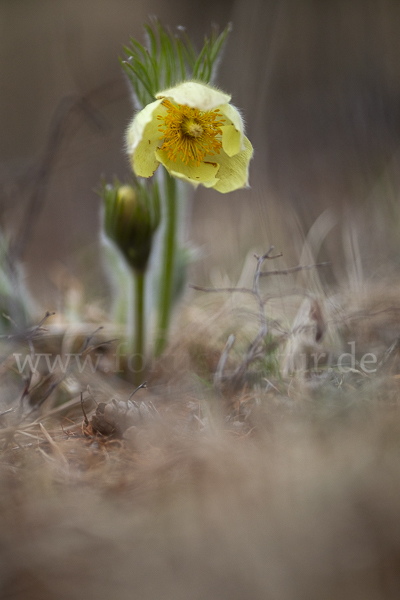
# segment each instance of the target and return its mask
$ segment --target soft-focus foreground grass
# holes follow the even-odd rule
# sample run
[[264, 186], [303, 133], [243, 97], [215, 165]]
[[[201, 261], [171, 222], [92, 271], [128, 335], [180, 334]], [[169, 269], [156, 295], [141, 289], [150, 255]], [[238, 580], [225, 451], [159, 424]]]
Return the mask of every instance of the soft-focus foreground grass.
[[[349, 278], [333, 289], [324, 284], [320, 268], [269, 279], [264, 286], [269, 330], [265, 355], [249, 365], [241, 382], [234, 384], [229, 380], [259, 328], [258, 306], [247, 294], [191, 292], [181, 314], [169, 352], [148, 373], [148, 390], [140, 390], [134, 398], [153, 406], [152, 414], [120, 439], [83, 436], [79, 389], [84, 389], [86, 411], [90, 420], [97, 403], [128, 398], [132, 387], [105, 367], [97, 373], [71, 373], [43, 405], [35, 410], [45, 387], [23, 398], [21, 413], [18, 408], [24, 382], [16, 372], [11, 355], [25, 346], [18, 340], [7, 342], [10, 361], [2, 364], [3, 406], [15, 410], [2, 416], [0, 472], [0, 597], [27, 600], [129, 598], [174, 600], [203, 599], [361, 600], [396, 599], [400, 596], [400, 440], [399, 369], [396, 340], [400, 332], [398, 283], [394, 279]], [[85, 335], [85, 327], [71, 331], [52, 328], [49, 323], [49, 331], [35, 341], [36, 352], [72, 351]], [[239, 282], [215, 277], [215, 285], [250, 285], [255, 263], [251, 256]], [[355, 364], [346, 374], [337, 367], [340, 354], [349, 351], [351, 340], [355, 342]], [[366, 373], [359, 362], [367, 352], [377, 355], [376, 372]], [[221, 372], [220, 358], [230, 334], [237, 336]], [[325, 352], [328, 358], [315, 368], [309, 358], [314, 351]], [[106, 367], [113, 351], [107, 346], [101, 346]], [[99, 343], [112, 337], [112, 327], [98, 338]], [[349, 260], [348, 267], [356, 268], [357, 260]], [[321, 314], [316, 318], [316, 302]]]

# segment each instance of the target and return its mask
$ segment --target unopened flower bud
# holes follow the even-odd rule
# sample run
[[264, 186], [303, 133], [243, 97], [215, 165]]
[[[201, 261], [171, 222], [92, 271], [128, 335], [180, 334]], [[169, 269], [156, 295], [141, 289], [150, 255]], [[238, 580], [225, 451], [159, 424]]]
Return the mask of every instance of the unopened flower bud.
[[153, 235], [159, 224], [160, 218], [160, 212], [158, 190], [155, 183], [147, 186], [138, 184], [134, 187], [130, 185], [120, 185], [116, 181], [113, 185], [103, 185], [102, 195], [105, 205], [105, 217], [104, 221], [106, 234], [118, 247], [131, 267], [140, 272], [145, 271], [151, 251]]

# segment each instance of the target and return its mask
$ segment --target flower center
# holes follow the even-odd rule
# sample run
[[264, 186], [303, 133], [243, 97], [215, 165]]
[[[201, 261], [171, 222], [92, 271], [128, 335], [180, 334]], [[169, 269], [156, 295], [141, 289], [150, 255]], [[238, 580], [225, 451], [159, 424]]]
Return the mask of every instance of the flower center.
[[191, 136], [195, 138], [198, 138], [202, 136], [204, 132], [204, 130], [200, 123], [195, 121], [196, 120], [189, 120], [185, 123], [183, 123], [182, 128], [183, 132], [187, 135]]
[[211, 111], [203, 111], [183, 105], [175, 105], [166, 99], [162, 104], [167, 108], [167, 113], [164, 117], [160, 115], [156, 118], [164, 122], [158, 128], [163, 135], [159, 139], [164, 141], [160, 149], [167, 152], [167, 157], [175, 163], [178, 158], [187, 166], [190, 162], [198, 167], [205, 156], [219, 154], [222, 144], [221, 140], [222, 132], [220, 127], [225, 121], [221, 117], [218, 109]]

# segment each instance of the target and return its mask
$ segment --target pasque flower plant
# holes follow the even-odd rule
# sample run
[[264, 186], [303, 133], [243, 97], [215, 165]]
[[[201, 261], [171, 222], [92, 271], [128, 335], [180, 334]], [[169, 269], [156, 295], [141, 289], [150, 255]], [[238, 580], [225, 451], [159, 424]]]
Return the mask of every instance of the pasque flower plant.
[[[154, 248], [159, 249], [159, 257], [151, 261], [152, 276], [158, 296], [157, 318], [153, 351], [157, 357], [166, 346], [176, 283], [184, 278], [180, 256], [187, 256], [178, 245], [178, 229], [183, 220], [180, 215], [185, 203], [180, 201], [184, 186], [177, 186], [177, 180], [207, 187], [225, 193], [248, 186], [249, 165], [253, 152], [251, 144], [244, 134], [243, 120], [238, 110], [230, 103], [231, 96], [213, 86], [220, 56], [230, 29], [230, 24], [221, 33], [214, 27], [209, 38], [205, 38], [203, 47], [198, 53], [182, 27], [175, 36], [156, 19], [151, 25], [144, 25], [148, 39], [145, 47], [133, 38], [130, 45], [125, 48], [126, 60], [120, 60], [129, 83], [136, 112], [126, 132], [126, 146], [132, 168], [137, 178], [150, 178], [155, 174], [159, 184], [161, 204], [160, 243], [153, 244], [152, 235], [147, 241], [145, 267], [139, 272], [142, 278], [147, 268], [147, 259]], [[132, 261], [133, 252], [130, 240], [126, 238], [126, 228], [118, 220], [118, 238], [121, 251], [130, 250], [126, 260]], [[144, 306], [138, 305], [136, 312], [136, 337], [139, 341], [134, 346], [139, 350], [144, 318]], [[139, 224], [134, 237], [140, 241], [140, 224], [135, 217], [134, 222]]]
[[244, 134], [243, 120], [238, 110], [230, 104], [231, 96], [209, 85], [194, 81], [186, 81], [171, 88], [157, 93], [155, 101], [149, 104], [134, 117], [127, 131], [127, 149], [135, 175], [143, 177], [151, 177], [161, 163], [171, 176], [187, 181], [194, 185], [202, 184], [223, 193], [229, 192], [248, 185], [248, 177], [249, 163], [253, 152], [251, 144]]

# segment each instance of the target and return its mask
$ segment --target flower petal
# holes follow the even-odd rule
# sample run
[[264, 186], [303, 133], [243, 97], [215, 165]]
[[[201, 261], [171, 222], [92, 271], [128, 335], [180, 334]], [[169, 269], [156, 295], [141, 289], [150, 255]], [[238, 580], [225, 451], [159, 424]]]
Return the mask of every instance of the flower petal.
[[158, 147], [160, 143], [160, 138], [159, 123], [157, 116], [166, 112], [159, 99], [148, 105], [135, 116], [128, 128], [126, 136], [127, 148], [130, 157], [133, 170], [137, 176], [145, 177], [149, 177], [153, 175], [159, 164], [155, 156], [155, 151]]
[[215, 157], [220, 166], [218, 173], [218, 180], [216, 184], [211, 187], [222, 193], [226, 193], [241, 188], [248, 186], [248, 179], [249, 163], [253, 153], [253, 149], [249, 140], [244, 136], [244, 141], [245, 149], [230, 158], [224, 151]]
[[226, 154], [231, 157], [235, 155], [245, 148], [243, 143], [244, 137], [243, 133], [244, 129], [242, 117], [236, 108], [229, 104], [225, 104], [218, 107], [220, 112], [224, 115], [227, 124], [220, 127], [222, 131], [222, 147]]
[[215, 109], [220, 105], [224, 105], [230, 101], [231, 96], [217, 89], [207, 85], [193, 81], [186, 81], [172, 88], [160, 92], [156, 94], [156, 98], [161, 99], [167, 97], [177, 104], [184, 105], [204, 111], [209, 111]]
[[187, 164], [186, 166], [181, 160], [177, 159], [176, 162], [169, 159], [166, 152], [158, 149], [155, 153], [156, 157], [163, 165], [171, 175], [187, 181], [194, 185], [201, 183], [207, 187], [212, 187], [219, 182], [216, 176], [220, 167], [215, 161], [211, 162], [205, 161], [201, 162], [199, 166]]

